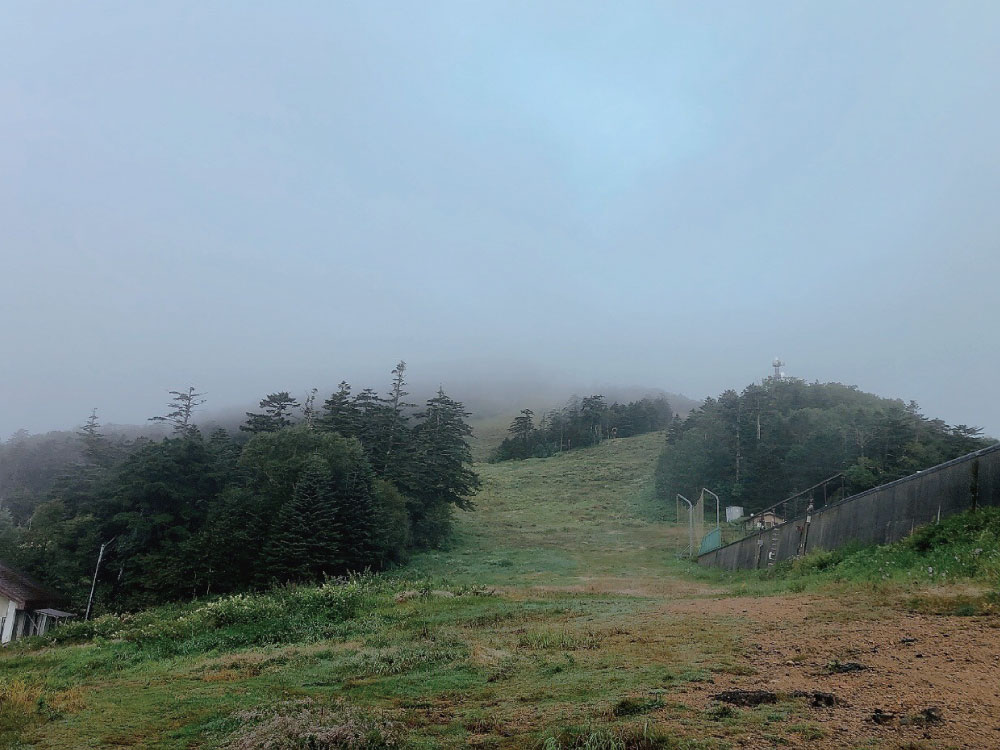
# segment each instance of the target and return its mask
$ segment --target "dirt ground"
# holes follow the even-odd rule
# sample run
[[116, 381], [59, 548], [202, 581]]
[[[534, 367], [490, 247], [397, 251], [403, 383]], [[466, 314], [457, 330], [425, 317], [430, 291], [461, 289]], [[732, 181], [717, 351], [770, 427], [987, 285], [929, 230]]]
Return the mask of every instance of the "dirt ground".
[[[914, 614], [864, 601], [809, 595], [786, 595], [778, 597], [697, 599], [678, 600], [665, 606], [662, 614], [711, 619], [722, 617], [742, 621], [743, 645], [749, 675], [714, 674], [713, 683], [691, 683], [679, 699], [687, 705], [704, 709], [713, 704], [713, 696], [732, 689], [769, 691], [784, 696], [797, 692], [833, 694], [836, 704], [812, 708], [810, 719], [825, 730], [824, 738], [802, 739], [802, 746], [840, 748], [873, 747], [902, 748], [1000, 748], [1000, 620], [994, 617], [963, 617]], [[762, 738], [748, 736], [739, 741], [742, 748], [768, 748], [774, 745]]]

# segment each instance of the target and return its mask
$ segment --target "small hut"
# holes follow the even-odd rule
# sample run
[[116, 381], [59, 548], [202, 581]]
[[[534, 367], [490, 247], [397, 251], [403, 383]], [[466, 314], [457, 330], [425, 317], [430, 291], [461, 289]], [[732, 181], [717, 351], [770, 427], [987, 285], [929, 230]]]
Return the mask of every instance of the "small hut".
[[746, 531], [750, 533], [761, 530], [771, 529], [784, 523], [784, 519], [780, 518], [772, 511], [768, 510], [756, 515], [752, 515], [746, 523]]
[[62, 597], [23, 574], [0, 562], [0, 642], [4, 645], [17, 638], [44, 634], [54, 626], [73, 615], [57, 608], [62, 602]]

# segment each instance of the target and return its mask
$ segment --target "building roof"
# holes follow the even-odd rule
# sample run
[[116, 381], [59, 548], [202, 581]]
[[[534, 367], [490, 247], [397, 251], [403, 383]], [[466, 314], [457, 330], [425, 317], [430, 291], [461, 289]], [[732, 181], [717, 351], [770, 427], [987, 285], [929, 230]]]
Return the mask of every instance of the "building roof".
[[61, 602], [62, 598], [58, 594], [35, 581], [26, 575], [0, 562], [0, 594], [15, 602], [20, 609], [35, 609], [52, 606]]
[[64, 618], [75, 616], [71, 613], [49, 608], [34, 610], [39, 614], [43, 614], [55, 618]]

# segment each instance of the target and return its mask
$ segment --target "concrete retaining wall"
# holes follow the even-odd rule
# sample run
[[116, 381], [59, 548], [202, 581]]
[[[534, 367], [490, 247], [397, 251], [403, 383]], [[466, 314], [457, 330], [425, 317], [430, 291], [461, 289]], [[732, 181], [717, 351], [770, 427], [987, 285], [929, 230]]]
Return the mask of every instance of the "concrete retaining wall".
[[815, 511], [808, 517], [792, 519], [773, 529], [755, 533], [743, 539], [699, 556], [698, 564], [729, 569], [751, 569], [767, 567], [770, 555], [775, 563], [815, 549], [831, 550], [855, 542], [866, 545], [896, 542], [910, 534], [916, 527], [973, 507], [984, 506], [1000, 506], [1000, 444], [961, 457], [891, 483], [877, 487]]

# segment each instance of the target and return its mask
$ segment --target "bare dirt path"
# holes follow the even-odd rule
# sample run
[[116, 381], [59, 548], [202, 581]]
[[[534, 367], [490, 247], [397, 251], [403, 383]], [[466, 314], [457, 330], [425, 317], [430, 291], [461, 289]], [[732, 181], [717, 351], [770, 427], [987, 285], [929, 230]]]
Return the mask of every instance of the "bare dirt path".
[[[718, 617], [742, 619], [743, 662], [752, 675], [715, 675], [713, 684], [691, 683], [679, 698], [687, 705], [707, 710], [713, 703], [713, 696], [727, 690], [762, 690], [785, 696], [800, 692], [833, 694], [836, 704], [814, 708], [810, 718], [825, 731], [825, 736], [801, 741], [813, 747], [964, 748], [1000, 748], [1000, 622], [994, 617], [962, 617], [913, 614], [863, 598], [848, 599], [842, 596], [790, 595], [776, 597], [697, 599], [671, 602], [661, 613], [711, 621]], [[751, 734], [740, 739], [742, 747], [773, 747], [769, 741]]]

